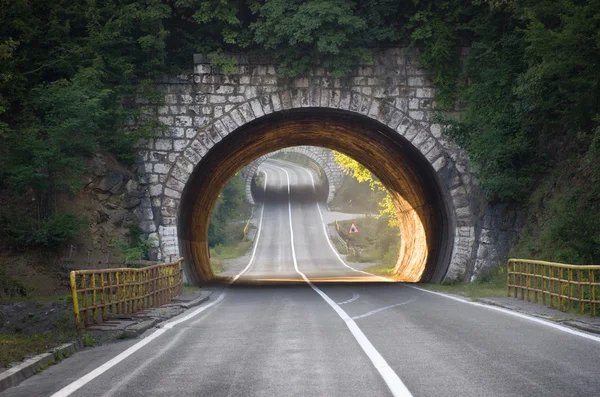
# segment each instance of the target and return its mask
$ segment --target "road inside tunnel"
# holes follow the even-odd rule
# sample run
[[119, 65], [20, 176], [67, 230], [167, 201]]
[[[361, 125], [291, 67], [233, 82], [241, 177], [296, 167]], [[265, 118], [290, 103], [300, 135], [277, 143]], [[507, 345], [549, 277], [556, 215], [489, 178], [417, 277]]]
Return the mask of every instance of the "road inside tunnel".
[[[305, 282], [295, 269], [293, 261], [290, 234], [289, 216], [291, 210], [291, 221], [294, 226], [294, 246], [298, 268], [313, 282], [357, 282], [361, 281], [388, 282], [393, 280], [361, 272], [357, 269], [350, 267], [344, 262], [328, 239], [327, 224], [333, 222], [325, 205], [320, 201], [313, 171], [289, 162], [273, 160], [266, 160], [260, 167], [267, 185], [262, 185], [263, 195], [261, 208], [262, 221], [258, 221], [261, 230], [257, 234], [260, 240], [256, 248], [254, 261], [249, 269], [235, 282], [274, 283]], [[227, 273], [232, 275], [242, 270], [234, 267]]]

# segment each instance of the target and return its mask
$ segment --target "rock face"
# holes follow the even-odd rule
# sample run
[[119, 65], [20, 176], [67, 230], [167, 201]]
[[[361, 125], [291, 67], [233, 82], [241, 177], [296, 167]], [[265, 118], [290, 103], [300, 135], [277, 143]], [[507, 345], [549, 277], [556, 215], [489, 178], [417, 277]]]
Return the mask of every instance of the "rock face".
[[147, 185], [131, 189], [148, 189], [137, 196], [126, 189], [132, 177], [113, 175], [103, 169], [101, 162], [94, 164], [94, 173], [103, 177], [94, 185], [96, 195], [108, 209], [129, 208], [140, 218], [140, 227], [148, 234], [160, 240], [155, 259], [167, 259], [181, 255], [178, 239], [178, 213], [182, 195], [190, 177], [213, 147], [240, 128], [260, 121], [263, 116], [310, 108], [360, 115], [404, 137], [406, 144], [417, 149], [436, 174], [449, 216], [447, 226], [453, 242], [446, 279], [469, 279], [483, 268], [504, 258], [512, 234], [516, 226], [515, 216], [506, 218], [511, 225], [505, 228], [499, 226], [508, 212], [487, 205], [463, 151], [442, 135], [442, 127], [434, 122], [434, 91], [427, 71], [419, 68], [416, 51], [396, 48], [379, 53], [372, 63], [359, 66], [350, 76], [343, 79], [335, 79], [317, 64], [308, 75], [294, 79], [279, 78], [274, 65], [239, 57], [239, 69], [229, 77], [211, 65], [207, 56], [194, 56], [195, 67], [193, 75], [170, 79], [163, 84], [164, 105], [157, 109], [147, 108], [148, 112], [154, 112], [166, 127], [164, 132], [139, 144], [139, 165], [147, 178]]
[[[151, 206], [146, 178], [137, 166], [127, 167], [108, 155], [98, 153], [91, 161], [91, 174], [83, 191], [75, 197], [66, 201], [66, 210], [86, 215], [89, 221], [89, 229], [83, 233], [79, 241], [74, 245], [76, 249], [75, 255], [80, 257], [74, 261], [80, 266], [88, 261], [93, 263], [115, 255], [119, 250], [114, 246], [113, 241], [129, 242], [132, 229], [139, 227], [145, 209], [149, 210]], [[89, 251], [94, 258], [88, 257]]]

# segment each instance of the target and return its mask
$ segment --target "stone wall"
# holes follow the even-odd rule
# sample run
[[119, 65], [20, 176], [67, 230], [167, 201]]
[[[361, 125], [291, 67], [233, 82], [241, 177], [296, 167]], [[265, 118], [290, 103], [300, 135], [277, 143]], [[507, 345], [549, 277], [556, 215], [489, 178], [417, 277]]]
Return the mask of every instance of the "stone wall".
[[319, 66], [315, 66], [309, 75], [293, 79], [278, 78], [275, 66], [240, 57], [237, 72], [225, 76], [219, 68], [211, 66], [206, 56], [194, 56], [194, 74], [171, 79], [163, 85], [165, 105], [157, 109], [157, 115], [166, 128], [164, 133], [139, 144], [140, 163], [147, 173], [150, 208], [143, 203], [141, 226], [148, 234], [158, 239], [156, 259], [168, 259], [180, 255], [177, 237], [177, 222], [180, 198], [189, 176], [205, 154], [224, 137], [235, 132], [237, 128], [271, 113], [306, 107], [338, 109], [366, 116], [397, 132], [421, 152], [438, 175], [451, 214], [454, 243], [447, 279], [470, 279], [476, 270], [483, 268], [504, 254], [504, 246], [490, 259], [489, 248], [501, 243], [495, 226], [487, 221], [494, 209], [486, 206], [463, 151], [443, 136], [441, 126], [433, 122], [435, 99], [428, 71], [418, 68], [416, 51], [394, 48], [378, 54], [372, 63], [359, 66], [348, 78], [336, 79]]
[[249, 203], [255, 204], [252, 196], [251, 187], [252, 180], [262, 162], [278, 153], [296, 153], [301, 154], [309, 158], [315, 162], [325, 174], [328, 184], [328, 191], [327, 202], [329, 203], [335, 196], [337, 191], [342, 185], [344, 178], [344, 174], [341, 168], [337, 165], [332, 151], [321, 147], [305, 146], [298, 146], [282, 149], [278, 151], [269, 153], [252, 162], [241, 171], [241, 176], [244, 181], [246, 188], [246, 198]]

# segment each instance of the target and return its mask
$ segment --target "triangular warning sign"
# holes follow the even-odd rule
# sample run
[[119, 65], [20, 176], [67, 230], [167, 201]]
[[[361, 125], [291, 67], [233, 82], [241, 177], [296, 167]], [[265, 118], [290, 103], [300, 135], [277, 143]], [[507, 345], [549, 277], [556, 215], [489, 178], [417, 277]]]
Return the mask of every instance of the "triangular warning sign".
[[354, 222], [352, 222], [348, 231], [348, 234], [358, 234], [360, 233], [359, 230]]

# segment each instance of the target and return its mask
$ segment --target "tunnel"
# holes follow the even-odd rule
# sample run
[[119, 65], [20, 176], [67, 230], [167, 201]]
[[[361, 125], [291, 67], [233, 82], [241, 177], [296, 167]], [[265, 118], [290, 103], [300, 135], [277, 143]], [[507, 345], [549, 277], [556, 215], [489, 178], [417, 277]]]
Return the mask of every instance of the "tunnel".
[[353, 158], [368, 168], [386, 187], [394, 203], [400, 227], [400, 249], [393, 277], [398, 281], [417, 282], [438, 282], [443, 279], [449, 267], [453, 244], [454, 223], [450, 209], [450, 197], [435, 171], [425, 157], [408, 141], [393, 130], [377, 121], [359, 114], [343, 110], [318, 108], [303, 108], [271, 113], [241, 126], [214, 145], [196, 166], [183, 190], [179, 209], [177, 226], [180, 250], [186, 262], [186, 273], [192, 283], [201, 284], [214, 278], [210, 265], [208, 242], [208, 226], [212, 210], [222, 189], [231, 177], [243, 167], [265, 154], [284, 148], [303, 145], [318, 146], [338, 151]]
[[[292, 151], [298, 147], [290, 147], [291, 150], [283, 153], [287, 154], [291, 153], [296, 156], [304, 159], [316, 173], [316, 191], [319, 201], [328, 202], [334, 197], [336, 190], [336, 185], [330, 182], [331, 176], [331, 170], [320, 165], [319, 162], [303, 153]], [[272, 155], [283, 152], [279, 151], [277, 152], [272, 152], [254, 161], [247, 167], [246, 184], [249, 184], [247, 195], [247, 199], [251, 204], [260, 203], [262, 200], [263, 191], [261, 187], [257, 185], [256, 181], [259, 177], [259, 167], [266, 159], [273, 159]]]

